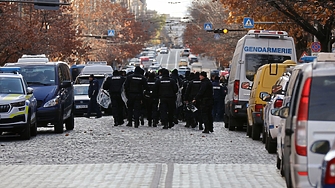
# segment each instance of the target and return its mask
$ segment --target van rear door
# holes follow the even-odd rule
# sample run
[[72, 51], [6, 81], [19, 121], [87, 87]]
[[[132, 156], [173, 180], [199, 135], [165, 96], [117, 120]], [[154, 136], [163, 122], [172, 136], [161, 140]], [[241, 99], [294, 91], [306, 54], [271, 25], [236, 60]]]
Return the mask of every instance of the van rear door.
[[[312, 151], [312, 147], [315, 142], [320, 141], [327, 141], [331, 144], [333, 143], [335, 136], [335, 107], [334, 109], [335, 103], [335, 75], [330, 76], [322, 76], [312, 77], [309, 97], [308, 108], [308, 119], [306, 128], [307, 130], [307, 152], [308, 178], [311, 185], [315, 186], [321, 175], [321, 171], [319, 168], [325, 155], [316, 153]], [[323, 145], [319, 145], [319, 149], [322, 149]]]

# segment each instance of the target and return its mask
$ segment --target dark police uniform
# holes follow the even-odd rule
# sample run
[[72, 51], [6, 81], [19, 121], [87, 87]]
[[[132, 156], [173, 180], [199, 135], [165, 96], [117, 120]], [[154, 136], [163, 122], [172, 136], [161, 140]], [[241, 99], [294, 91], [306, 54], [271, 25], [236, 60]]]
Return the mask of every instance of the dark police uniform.
[[[200, 89], [201, 82], [199, 78], [196, 75], [189, 83], [186, 92], [187, 101], [190, 102], [195, 99], [195, 97], [199, 91]], [[195, 128], [199, 123], [199, 129], [201, 130], [203, 129], [202, 124], [201, 112], [200, 103], [196, 103], [195, 105], [198, 110], [195, 112], [189, 112], [190, 114], [189, 113], [191, 119], [190, 120], [189, 119], [190, 123], [189, 125], [193, 127], [191, 128]]]
[[117, 70], [115, 70], [112, 77], [108, 77], [103, 86], [103, 89], [108, 90], [110, 95], [112, 106], [112, 113], [114, 120], [114, 126], [122, 125], [124, 123], [123, 119], [123, 111], [124, 103], [121, 96], [122, 90], [123, 85], [125, 81], [125, 78], [121, 76]]
[[[102, 115], [100, 108], [97, 102], [97, 97], [99, 90], [99, 84], [98, 80], [94, 79], [94, 76], [92, 81], [91, 79], [89, 82], [89, 86], [88, 93], [90, 99], [88, 107], [87, 116], [85, 117], [90, 117], [92, 110], [94, 113], [95, 111], [97, 115], [96, 118], [100, 118]], [[93, 75], [89, 76], [92, 77], [92, 76]]]
[[146, 108], [147, 112], [145, 113], [147, 114], [148, 126], [152, 126], [157, 127], [158, 121], [158, 96], [156, 92], [155, 85], [156, 80], [155, 77], [154, 73], [153, 72], [151, 76], [150, 74], [148, 81], [147, 79], [148, 88], [145, 92], [144, 96], [145, 100]]
[[195, 97], [196, 103], [200, 104], [201, 113], [201, 117], [203, 122], [205, 125], [205, 130], [202, 132], [205, 133], [213, 132], [213, 120], [212, 116], [213, 100], [213, 90], [211, 81], [207, 78], [207, 74], [204, 72], [202, 72], [201, 75], [206, 75], [205, 78], [204, 78], [201, 80], [200, 89], [196, 96]]
[[134, 74], [128, 76], [125, 82], [124, 88], [128, 101], [127, 100], [128, 114], [128, 122], [127, 126], [132, 126], [132, 119], [134, 116], [135, 124], [135, 128], [138, 128], [139, 124], [139, 118], [141, 114], [141, 105], [143, 98], [143, 93], [147, 88], [147, 82], [145, 78], [142, 73], [142, 71], [140, 67], [136, 67], [135, 70]]
[[222, 121], [223, 119], [224, 100], [225, 98], [226, 92], [223, 87], [219, 82], [219, 79], [216, 79], [219, 77], [216, 77], [212, 83], [213, 89], [214, 96], [213, 94], [214, 101], [212, 114], [213, 118], [213, 120], [218, 121]]
[[163, 129], [167, 129], [173, 127], [173, 122], [174, 112], [176, 109], [176, 94], [178, 91], [178, 87], [176, 83], [173, 79], [169, 77], [169, 73], [168, 70], [164, 69], [162, 71], [162, 78], [156, 81], [155, 85], [160, 101], [160, 105], [159, 105], [161, 116], [161, 120], [163, 125]]

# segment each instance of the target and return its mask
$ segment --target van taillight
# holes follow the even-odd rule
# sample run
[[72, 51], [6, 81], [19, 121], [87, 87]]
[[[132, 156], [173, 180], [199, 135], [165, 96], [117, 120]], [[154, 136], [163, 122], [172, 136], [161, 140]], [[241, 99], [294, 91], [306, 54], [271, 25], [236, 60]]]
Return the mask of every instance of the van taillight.
[[274, 108], [280, 108], [282, 106], [283, 102], [283, 100], [281, 99], [277, 99], [274, 104]]
[[324, 179], [324, 184], [326, 185], [330, 185], [335, 184], [335, 158], [331, 159], [333, 160], [328, 161], [326, 168]]
[[233, 102], [236, 103], [238, 102], [239, 90], [240, 81], [239, 80], [235, 80], [234, 83], [234, 92], [233, 96], [234, 94], [233, 98]]
[[311, 78], [309, 78], [305, 81], [304, 86], [301, 95], [298, 111], [297, 118], [297, 123], [295, 137], [295, 144], [296, 150], [298, 155], [305, 156], [307, 156], [307, 124], [308, 116], [309, 98], [311, 83]]

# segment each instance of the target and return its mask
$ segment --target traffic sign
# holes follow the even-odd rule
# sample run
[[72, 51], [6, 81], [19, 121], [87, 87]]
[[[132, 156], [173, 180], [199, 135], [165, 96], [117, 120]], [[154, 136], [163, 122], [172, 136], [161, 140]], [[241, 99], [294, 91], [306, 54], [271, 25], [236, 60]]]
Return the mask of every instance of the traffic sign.
[[108, 36], [115, 36], [115, 30], [108, 30]]
[[205, 23], [204, 24], [204, 30], [212, 30], [213, 27], [212, 24], [213, 23], [207, 22]]
[[243, 28], [254, 28], [254, 20], [253, 19], [249, 17], [245, 17], [243, 20]]
[[214, 38], [215, 40], [219, 40], [220, 38], [220, 34], [216, 33], [215, 35], [214, 33]]
[[302, 58], [306, 56], [308, 56], [307, 52], [304, 51], [300, 57], [299, 62], [302, 62]]
[[312, 52], [320, 52], [321, 50], [321, 46], [320, 42], [314, 42], [311, 44], [311, 48]]

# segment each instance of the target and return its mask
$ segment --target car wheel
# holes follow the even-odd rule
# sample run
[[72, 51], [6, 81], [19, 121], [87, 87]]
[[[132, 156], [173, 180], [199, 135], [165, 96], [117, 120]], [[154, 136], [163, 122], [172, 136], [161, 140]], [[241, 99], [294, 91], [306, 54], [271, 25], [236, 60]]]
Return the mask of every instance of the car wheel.
[[23, 131], [21, 132], [20, 137], [21, 139], [25, 140], [29, 140], [31, 138], [30, 127], [31, 122], [30, 119], [31, 116], [29, 112], [28, 117], [28, 119], [25, 127]]
[[251, 127], [247, 121], [247, 134], [245, 134], [249, 137], [251, 137], [252, 129], [252, 125]]
[[35, 122], [34, 122], [32, 127], [30, 127], [31, 136], [37, 136], [37, 122], [35, 119]]
[[284, 171], [284, 167], [283, 169], [284, 163], [283, 164], [284, 160], [284, 157], [282, 153], [282, 159], [280, 165], [280, 173], [283, 178], [285, 174]]
[[285, 164], [286, 163], [283, 163], [284, 169], [284, 175], [287, 188], [293, 188], [291, 176], [290, 168], [286, 169]]
[[253, 123], [252, 128], [251, 136], [253, 140], [259, 140], [260, 138], [260, 129], [261, 129], [259, 125], [258, 124], [254, 124]]
[[236, 123], [235, 118], [234, 118], [230, 116], [229, 119], [229, 126], [228, 124], [229, 131], [235, 131], [235, 125]]
[[224, 127], [227, 128], [229, 127], [229, 117], [226, 115], [224, 115]]
[[57, 121], [54, 125], [54, 129], [55, 133], [63, 133], [64, 129], [63, 131], [64, 125], [63, 126], [64, 122], [63, 117], [63, 112], [62, 109], [59, 113], [58, 122]]
[[267, 134], [267, 149], [268, 153], [272, 154], [275, 153], [276, 153], [277, 145], [277, 144], [278, 143], [274, 142], [274, 138], [273, 140], [270, 134]]
[[281, 163], [281, 161], [277, 153], [277, 158], [276, 165], [277, 169], [280, 169]]
[[74, 115], [72, 110], [70, 117], [67, 119], [66, 118], [65, 124], [66, 130], [73, 130], [74, 128]]
[[266, 143], [266, 138], [267, 134], [263, 125], [262, 130], [262, 143]]

